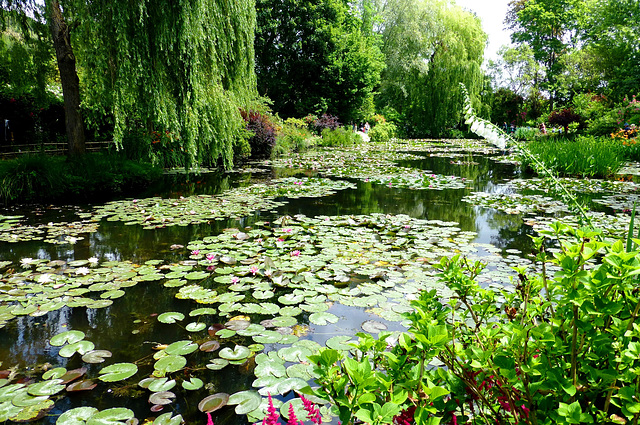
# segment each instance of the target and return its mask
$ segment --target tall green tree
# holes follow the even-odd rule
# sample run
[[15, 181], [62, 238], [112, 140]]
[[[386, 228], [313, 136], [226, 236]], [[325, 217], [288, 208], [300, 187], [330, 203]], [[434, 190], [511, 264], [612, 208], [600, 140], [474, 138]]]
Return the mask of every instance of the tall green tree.
[[578, 43], [578, 35], [581, 23], [586, 15], [588, 3], [583, 0], [512, 0], [509, 4], [509, 11], [505, 22], [512, 31], [512, 41], [517, 44], [525, 43], [531, 48], [534, 57], [544, 68], [544, 74], [546, 78], [542, 81], [542, 88], [548, 91], [554, 100], [560, 100], [557, 84], [558, 78], [565, 70], [564, 63], [561, 58], [570, 51], [575, 48]]
[[384, 19], [380, 29], [383, 40], [383, 52], [386, 58], [387, 67], [383, 74], [378, 105], [382, 108], [392, 108], [404, 117], [404, 129], [409, 136], [440, 136], [445, 134], [447, 128], [456, 126], [460, 121], [460, 106], [462, 99], [458, 83], [464, 83], [476, 101], [484, 83], [484, 76], [481, 66], [487, 38], [477, 17], [448, 1], [430, 0], [388, 0], [379, 12]]
[[590, 3], [590, 8], [583, 22], [582, 40], [592, 60], [591, 65], [598, 72], [602, 74], [602, 87], [601, 92], [612, 96], [614, 100], [619, 101], [626, 95], [640, 93], [640, 3], [636, 0], [603, 0]]
[[[51, 29], [52, 42], [56, 49], [67, 115], [78, 107], [80, 99], [85, 108], [114, 117], [114, 141], [120, 147], [124, 135], [135, 127], [166, 132], [183, 150], [185, 164], [211, 164], [220, 159], [229, 167], [233, 154], [233, 144], [241, 137], [244, 125], [238, 109], [250, 106], [256, 97], [253, 47], [255, 23], [255, 9], [253, 0], [190, 0], [179, 2], [168, 0], [141, 0], [133, 2], [116, 2], [80, 0], [45, 0], [45, 10], [36, 0], [0, 0], [4, 11], [13, 10], [46, 22]], [[76, 130], [67, 128], [71, 140], [77, 134]], [[75, 115], [74, 124], [82, 123], [82, 117]], [[74, 63], [79, 65], [81, 80], [75, 70]], [[83, 145], [76, 137], [77, 146]], [[70, 153], [76, 149], [70, 145]]]
[[256, 69], [259, 93], [270, 98], [273, 103], [273, 109], [285, 117], [305, 115], [311, 113], [319, 114], [327, 112], [337, 115], [345, 122], [363, 118], [362, 110], [371, 98], [374, 88], [378, 85], [383, 61], [376, 39], [368, 30], [361, 17], [342, 0], [258, 0], [256, 4], [257, 15], [256, 48]]

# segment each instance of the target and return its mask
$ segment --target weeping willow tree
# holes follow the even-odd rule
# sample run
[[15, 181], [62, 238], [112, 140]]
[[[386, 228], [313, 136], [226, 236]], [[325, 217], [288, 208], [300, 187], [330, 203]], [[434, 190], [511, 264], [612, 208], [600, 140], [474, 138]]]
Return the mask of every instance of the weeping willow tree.
[[110, 112], [114, 118], [114, 141], [119, 147], [127, 131], [140, 126], [167, 134], [184, 152], [186, 165], [214, 163], [219, 158], [229, 167], [233, 157], [233, 145], [242, 135], [244, 123], [238, 109], [248, 106], [256, 98], [253, 43], [255, 24], [255, 6], [253, 0], [191, 0], [185, 1], [163, 0], [147, 0], [116, 2], [79, 2], [81, 26], [76, 33], [82, 66], [86, 73], [86, 104], [89, 109]]
[[[3, 11], [19, 12], [47, 23], [51, 29], [53, 43], [57, 54], [67, 113], [79, 110], [80, 102], [90, 125], [107, 117], [112, 117], [114, 143], [121, 148], [123, 138], [133, 130], [155, 131], [167, 135], [183, 157], [185, 165], [212, 164], [221, 159], [225, 166], [230, 166], [233, 155], [233, 144], [242, 137], [244, 126], [239, 110], [250, 105], [256, 98], [254, 63], [255, 0], [127, 0], [119, 2], [83, 0], [29, 0], [0, 0]], [[83, 124], [79, 114], [75, 119], [76, 124]], [[84, 151], [84, 139], [79, 144]]]
[[429, 135], [436, 137], [444, 135], [447, 128], [455, 126], [460, 120], [459, 106], [462, 99], [459, 84], [464, 83], [473, 97], [477, 97], [484, 80], [481, 65], [487, 38], [477, 17], [457, 6], [449, 0], [387, 0], [380, 12], [383, 22], [380, 31], [384, 40], [383, 51], [387, 59], [387, 66], [383, 74], [378, 104], [380, 108], [392, 108], [404, 117], [405, 132], [412, 137]]

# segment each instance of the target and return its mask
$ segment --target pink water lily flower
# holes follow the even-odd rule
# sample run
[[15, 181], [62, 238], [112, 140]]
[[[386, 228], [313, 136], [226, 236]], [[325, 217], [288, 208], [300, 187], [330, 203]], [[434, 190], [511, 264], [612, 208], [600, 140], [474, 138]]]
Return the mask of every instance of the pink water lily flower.
[[296, 256], [294, 257], [300, 256], [300, 252], [299, 250], [295, 250], [291, 252], [291, 256]]
[[250, 269], [250, 274], [251, 272], [254, 276], [258, 271], [258, 267], [254, 266], [253, 265]]
[[198, 250], [193, 250], [191, 253], [191, 255], [199, 255], [200, 253], [200, 251]]
[[215, 254], [213, 253], [209, 253], [206, 255], [206, 259], [210, 262], [212, 262], [215, 258]]

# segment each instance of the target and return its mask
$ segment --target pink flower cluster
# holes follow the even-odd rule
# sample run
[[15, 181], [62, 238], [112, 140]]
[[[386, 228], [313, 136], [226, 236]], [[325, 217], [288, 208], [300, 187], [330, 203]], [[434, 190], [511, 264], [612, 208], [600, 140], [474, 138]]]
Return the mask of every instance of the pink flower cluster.
[[[300, 393], [300, 398], [303, 402], [304, 408], [307, 413], [307, 417], [311, 422], [312, 424], [321, 425], [322, 419], [319, 409], [314, 403], [307, 399]], [[276, 408], [274, 407], [271, 395], [269, 393], [268, 397], [269, 405], [267, 411], [267, 415], [263, 418], [262, 425], [278, 425], [279, 415]], [[288, 414], [289, 417], [287, 425], [304, 425], [302, 421], [297, 418], [295, 414], [293, 404], [290, 402]], [[207, 425], [213, 425], [212, 423]]]

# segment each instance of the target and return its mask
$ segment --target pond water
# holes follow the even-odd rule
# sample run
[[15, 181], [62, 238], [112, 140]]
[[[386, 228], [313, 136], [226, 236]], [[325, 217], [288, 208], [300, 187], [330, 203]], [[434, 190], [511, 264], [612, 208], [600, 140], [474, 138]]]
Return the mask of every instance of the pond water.
[[[511, 265], [526, 263], [535, 226], [544, 224], [546, 218], [570, 213], [561, 202], [551, 199], [543, 181], [535, 183], [499, 153], [476, 143], [432, 143], [416, 140], [372, 149], [332, 150], [269, 163], [261, 163], [232, 173], [174, 174], [139, 198], [104, 204], [0, 210], [0, 404], [0, 422], [34, 418], [36, 423], [54, 424], [62, 413], [84, 405], [115, 414], [114, 407], [130, 409], [140, 422], [167, 413], [180, 414], [187, 423], [207, 423], [200, 401], [216, 393], [242, 394], [212, 414], [216, 424], [243, 424], [262, 418], [267, 393], [275, 395], [277, 405], [295, 398], [293, 391], [313, 376], [304, 356], [326, 345], [348, 350], [344, 344], [360, 331], [403, 330], [401, 314], [409, 309], [408, 303], [420, 289], [434, 287], [447, 295], [430, 265], [444, 255], [460, 253], [488, 261], [485, 285], [508, 289]], [[583, 199], [606, 198], [606, 202], [589, 202], [591, 210], [605, 212], [609, 229], [624, 229], [637, 186], [632, 181], [613, 186], [592, 181], [601, 189], [582, 189]], [[106, 414], [105, 424], [119, 420]], [[70, 375], [58, 368], [81, 371]], [[217, 403], [215, 396], [203, 410]]]

